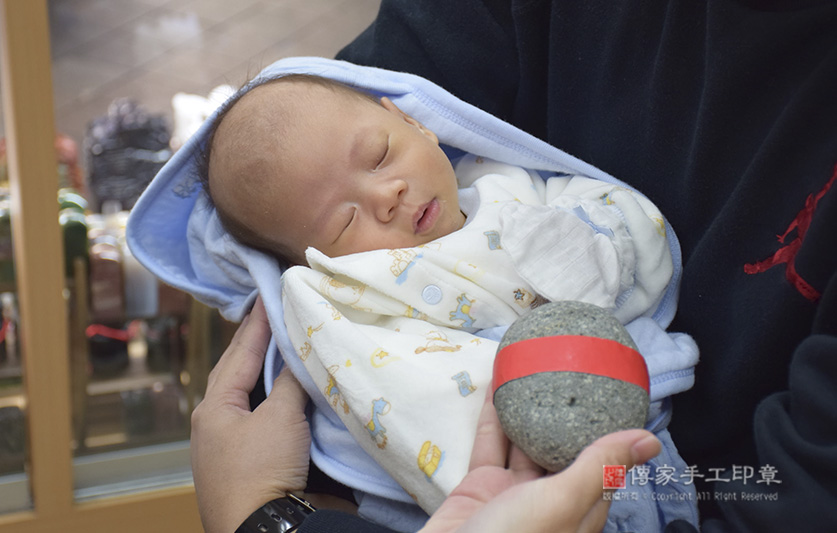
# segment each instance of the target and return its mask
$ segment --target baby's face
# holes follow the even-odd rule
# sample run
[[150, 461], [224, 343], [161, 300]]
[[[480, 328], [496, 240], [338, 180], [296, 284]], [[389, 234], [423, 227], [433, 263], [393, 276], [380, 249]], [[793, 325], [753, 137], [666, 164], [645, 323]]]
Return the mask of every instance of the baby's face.
[[319, 86], [296, 83], [273, 83], [256, 88], [232, 108], [217, 131], [213, 146], [210, 179], [214, 202], [260, 235], [290, 251], [293, 261], [304, 264], [304, 251], [309, 245], [332, 257], [376, 249], [409, 247], [421, 245], [460, 229], [465, 222], [458, 203], [457, 183], [451, 164], [439, 146], [437, 137], [386, 99], [379, 104]]

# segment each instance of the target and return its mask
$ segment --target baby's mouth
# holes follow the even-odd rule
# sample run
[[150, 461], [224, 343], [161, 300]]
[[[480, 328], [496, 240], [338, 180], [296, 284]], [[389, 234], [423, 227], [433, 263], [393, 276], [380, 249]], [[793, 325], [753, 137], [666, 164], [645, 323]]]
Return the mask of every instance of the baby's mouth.
[[414, 216], [413, 225], [414, 223], [414, 230], [416, 234], [423, 234], [429, 231], [433, 228], [438, 217], [441, 211], [441, 206], [437, 199], [434, 199], [420, 207]]

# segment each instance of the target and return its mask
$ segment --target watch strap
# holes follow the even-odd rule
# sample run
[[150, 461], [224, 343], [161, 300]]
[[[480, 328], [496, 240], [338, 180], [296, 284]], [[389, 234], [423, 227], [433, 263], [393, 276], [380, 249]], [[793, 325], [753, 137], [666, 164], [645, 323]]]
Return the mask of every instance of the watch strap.
[[296, 530], [299, 526], [315, 509], [310, 503], [290, 493], [288, 496], [268, 502], [252, 513], [236, 531], [236, 533], [290, 533]]

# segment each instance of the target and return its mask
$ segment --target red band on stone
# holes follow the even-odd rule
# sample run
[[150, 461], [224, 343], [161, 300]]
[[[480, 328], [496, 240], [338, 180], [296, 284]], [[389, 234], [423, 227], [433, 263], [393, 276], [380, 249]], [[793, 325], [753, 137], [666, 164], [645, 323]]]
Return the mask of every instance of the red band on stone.
[[562, 335], [528, 339], [510, 344], [498, 352], [494, 362], [493, 385], [494, 391], [509, 381], [541, 372], [575, 372], [603, 376], [635, 384], [649, 392], [649, 377], [644, 358], [636, 351], [616, 341], [594, 337], [570, 335]]

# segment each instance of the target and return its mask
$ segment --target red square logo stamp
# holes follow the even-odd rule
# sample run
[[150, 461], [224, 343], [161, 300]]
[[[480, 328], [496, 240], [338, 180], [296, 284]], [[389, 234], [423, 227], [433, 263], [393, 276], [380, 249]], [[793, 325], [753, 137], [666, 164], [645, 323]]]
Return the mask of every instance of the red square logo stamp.
[[622, 489], [626, 487], [626, 465], [603, 465], [603, 489]]

